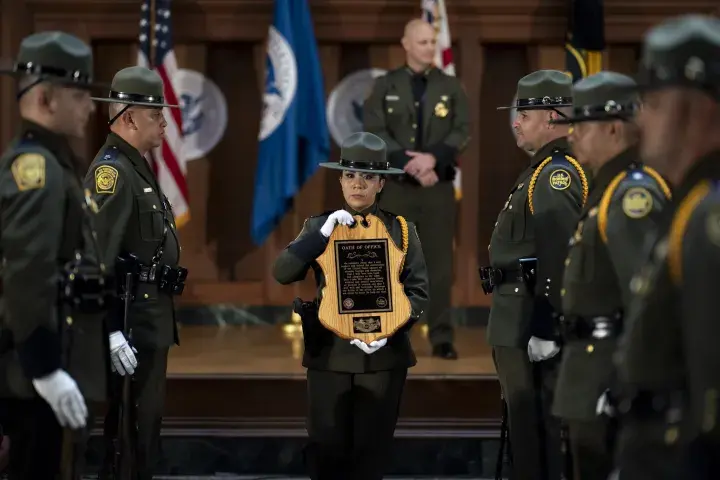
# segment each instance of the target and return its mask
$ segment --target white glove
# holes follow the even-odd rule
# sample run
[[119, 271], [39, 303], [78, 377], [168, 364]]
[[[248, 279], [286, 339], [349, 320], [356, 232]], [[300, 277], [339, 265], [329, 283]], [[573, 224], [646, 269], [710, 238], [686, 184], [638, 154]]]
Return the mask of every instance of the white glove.
[[52, 408], [60, 425], [64, 427], [68, 426], [73, 429], [79, 429], [85, 427], [88, 414], [86, 403], [74, 379], [67, 374], [64, 370], [59, 369], [46, 376], [32, 380], [32, 384], [37, 392]]
[[371, 354], [375, 352], [387, 344], [387, 337], [380, 340], [372, 341], [369, 345], [364, 342], [360, 340], [356, 339], [351, 340], [350, 344], [354, 345], [360, 349], [367, 354]]
[[541, 339], [534, 336], [530, 338], [528, 345], [528, 357], [531, 362], [538, 362], [550, 359], [559, 353], [560, 349], [556, 342]]
[[599, 398], [596, 405], [596, 414], [599, 416], [604, 414], [612, 418], [615, 414], [615, 410], [610, 403], [607, 389]]
[[132, 375], [137, 365], [137, 360], [134, 354], [138, 351], [128, 343], [122, 332], [117, 331], [110, 333], [109, 337], [111, 364], [112, 371], [118, 373], [122, 376], [127, 374]]
[[322, 227], [321, 226], [320, 232], [324, 237], [328, 238], [332, 233], [334, 229], [336, 224], [347, 225], [352, 225], [355, 221], [351, 214], [344, 210], [337, 210], [330, 215]]

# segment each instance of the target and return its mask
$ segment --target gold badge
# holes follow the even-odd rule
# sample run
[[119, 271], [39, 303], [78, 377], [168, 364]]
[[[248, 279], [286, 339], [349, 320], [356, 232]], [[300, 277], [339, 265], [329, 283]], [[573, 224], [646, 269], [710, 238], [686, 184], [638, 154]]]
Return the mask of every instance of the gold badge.
[[648, 190], [642, 187], [635, 187], [628, 190], [623, 197], [622, 204], [623, 211], [628, 217], [636, 219], [642, 218], [648, 215], [652, 209], [653, 205], [653, 201], [652, 196]]
[[558, 190], [564, 190], [568, 188], [571, 184], [571, 177], [568, 171], [564, 169], [558, 169], [551, 173], [550, 178], [550, 184], [553, 189]]
[[46, 166], [44, 156], [36, 153], [26, 153], [17, 157], [13, 162], [11, 168], [13, 176], [19, 191], [23, 191], [43, 188], [45, 184], [45, 176]]
[[446, 117], [448, 115], [449, 111], [446, 105], [442, 102], [438, 102], [435, 106], [434, 111], [434, 113], [437, 117], [442, 118]]
[[99, 194], [114, 194], [116, 184], [118, 176], [118, 170], [113, 167], [105, 165], [103, 165], [96, 168], [95, 173], [96, 192]]
[[706, 219], [706, 229], [709, 240], [715, 245], [720, 246], [720, 210], [715, 209], [709, 213]]

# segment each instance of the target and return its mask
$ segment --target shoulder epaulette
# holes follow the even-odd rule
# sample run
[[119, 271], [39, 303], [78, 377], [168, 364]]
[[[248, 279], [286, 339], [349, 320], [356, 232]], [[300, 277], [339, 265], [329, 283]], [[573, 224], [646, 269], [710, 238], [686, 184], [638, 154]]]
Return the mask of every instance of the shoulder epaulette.
[[[562, 168], [574, 167], [582, 183], [583, 205], [587, 199], [589, 188], [588, 180], [583, 169], [577, 160], [563, 151], [559, 150], [555, 150], [546, 159], [541, 162], [535, 170], [531, 178], [528, 188], [528, 203], [531, 214], [534, 214], [533, 196], [537, 181], [542, 171], [549, 166], [556, 166]], [[550, 182], [554, 181], [553, 176], [557, 176], [557, 183], [567, 185], [556, 188], [559, 190], [563, 190], [569, 187], [571, 182], [570, 178], [565, 178], [568, 176], [567, 172], [558, 171], [551, 173]]]
[[102, 154], [99, 158], [100, 161], [109, 162], [116, 162], [118, 158], [119, 150], [116, 146], [113, 145], [106, 147]]
[[656, 183], [667, 199], [671, 199], [671, 191], [667, 183], [661, 175], [655, 170], [650, 167], [644, 165], [640, 166], [633, 164], [627, 169], [617, 174], [607, 186], [598, 206], [598, 230], [603, 243], [607, 243], [607, 224], [609, 207], [615, 195], [620, 189], [621, 184], [628, 179], [634, 182], [641, 182], [649, 178]]
[[680, 285], [682, 278], [682, 259], [683, 241], [689, 221], [699, 205], [713, 190], [711, 182], [706, 180], [700, 183], [693, 188], [681, 202], [674, 214], [670, 229], [668, 240], [668, 252], [667, 256], [668, 268], [670, 277], [674, 284]]

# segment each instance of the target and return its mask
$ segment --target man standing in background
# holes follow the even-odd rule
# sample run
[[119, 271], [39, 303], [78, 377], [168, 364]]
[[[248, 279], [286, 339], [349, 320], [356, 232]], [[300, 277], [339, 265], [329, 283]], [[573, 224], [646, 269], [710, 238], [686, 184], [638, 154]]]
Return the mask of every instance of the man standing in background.
[[430, 304], [427, 316], [433, 355], [447, 359], [457, 359], [457, 353], [453, 344], [453, 328], [450, 316], [451, 291], [453, 279], [453, 244], [456, 210], [453, 183], [458, 156], [469, 141], [469, 120], [467, 96], [457, 78], [445, 74], [433, 66], [435, 51], [435, 33], [432, 26], [421, 19], [413, 19], [406, 25], [402, 42], [406, 55], [406, 64], [377, 79], [371, 94], [364, 104], [364, 129], [381, 137], [388, 144], [388, 159], [393, 167], [403, 169], [405, 174], [389, 180], [381, 201], [384, 208], [396, 214], [405, 216], [416, 224], [425, 255], [430, 279]]

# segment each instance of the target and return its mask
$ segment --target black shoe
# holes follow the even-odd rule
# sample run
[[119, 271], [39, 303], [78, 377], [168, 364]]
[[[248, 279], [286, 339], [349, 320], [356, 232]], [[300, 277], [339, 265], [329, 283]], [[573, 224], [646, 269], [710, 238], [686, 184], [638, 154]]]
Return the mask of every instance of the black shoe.
[[453, 343], [443, 343], [433, 346], [432, 351], [432, 356], [440, 357], [441, 358], [450, 360], [454, 360], [458, 358], [458, 354], [454, 347]]

